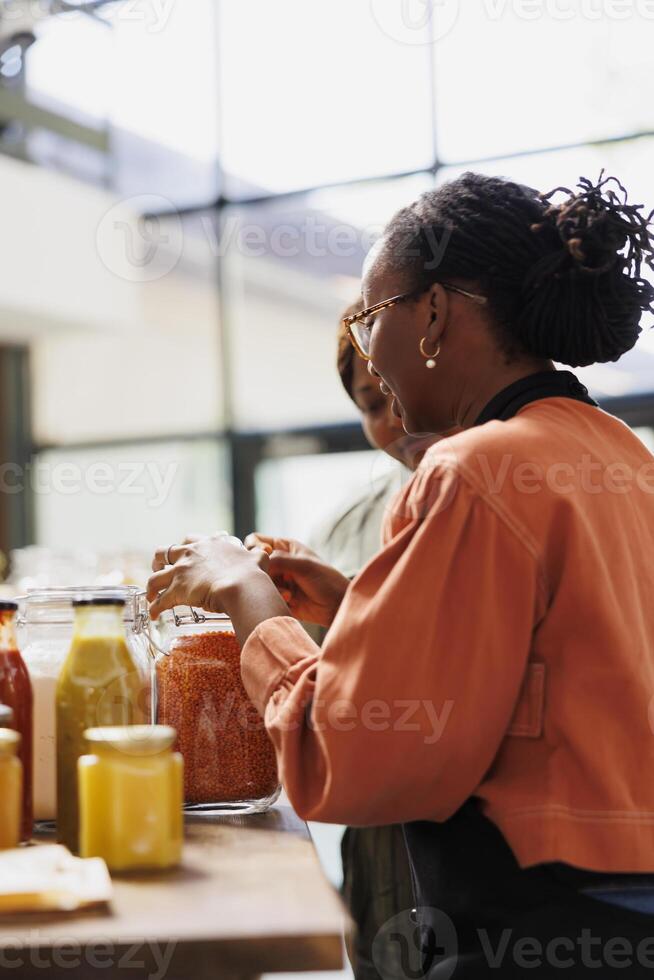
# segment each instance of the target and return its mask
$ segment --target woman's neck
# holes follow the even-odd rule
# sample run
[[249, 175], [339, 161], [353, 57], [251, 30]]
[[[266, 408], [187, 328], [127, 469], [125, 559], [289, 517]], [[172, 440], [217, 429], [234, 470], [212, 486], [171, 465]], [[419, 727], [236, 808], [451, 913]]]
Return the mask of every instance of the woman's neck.
[[457, 422], [463, 429], [472, 427], [488, 403], [500, 392], [512, 384], [536, 373], [556, 370], [553, 362], [545, 359], [526, 362], [517, 362], [506, 365], [491, 374], [479, 379], [474, 387], [470, 386], [468, 391], [464, 392], [457, 409]]

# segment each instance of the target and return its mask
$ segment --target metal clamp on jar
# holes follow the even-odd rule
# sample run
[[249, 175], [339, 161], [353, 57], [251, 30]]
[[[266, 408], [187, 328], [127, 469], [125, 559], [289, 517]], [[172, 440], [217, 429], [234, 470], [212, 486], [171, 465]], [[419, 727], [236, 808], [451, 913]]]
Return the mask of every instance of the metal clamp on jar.
[[249, 813], [266, 811], [275, 801], [280, 791], [275, 752], [260, 715], [248, 697], [241, 679], [240, 664], [241, 651], [230, 620], [227, 616], [207, 613], [187, 607], [163, 615], [160, 631], [164, 649], [157, 648], [156, 669], [156, 712], [158, 724], [174, 726], [178, 734], [178, 748], [184, 758], [186, 809]]

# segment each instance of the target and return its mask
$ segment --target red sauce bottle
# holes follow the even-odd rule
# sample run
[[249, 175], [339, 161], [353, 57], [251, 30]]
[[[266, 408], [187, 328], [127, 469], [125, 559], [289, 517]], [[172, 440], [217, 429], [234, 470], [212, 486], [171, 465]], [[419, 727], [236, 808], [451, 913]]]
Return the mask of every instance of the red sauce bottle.
[[21, 743], [19, 755], [23, 768], [23, 801], [21, 835], [21, 840], [26, 841], [31, 840], [33, 828], [32, 779], [32, 724], [33, 698], [31, 682], [27, 668], [18, 649], [15, 630], [15, 617], [17, 606], [15, 602], [0, 601], [0, 702], [13, 710], [14, 720], [12, 727], [21, 733]]

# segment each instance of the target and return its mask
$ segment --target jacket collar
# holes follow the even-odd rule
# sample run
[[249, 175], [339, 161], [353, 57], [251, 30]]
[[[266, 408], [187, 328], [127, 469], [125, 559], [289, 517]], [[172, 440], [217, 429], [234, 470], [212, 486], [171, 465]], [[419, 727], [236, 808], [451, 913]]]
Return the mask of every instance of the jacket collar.
[[597, 407], [597, 402], [589, 395], [588, 390], [571, 371], [552, 370], [532, 374], [513, 383], [495, 395], [485, 407], [475, 422], [476, 427], [492, 420], [505, 421], [515, 416], [520, 409], [534, 401], [550, 397], [565, 397]]

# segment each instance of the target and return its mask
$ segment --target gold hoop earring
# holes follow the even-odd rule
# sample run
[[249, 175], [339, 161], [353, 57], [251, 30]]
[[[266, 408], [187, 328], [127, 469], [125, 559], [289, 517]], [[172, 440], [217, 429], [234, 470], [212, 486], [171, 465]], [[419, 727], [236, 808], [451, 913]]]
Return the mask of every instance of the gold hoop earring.
[[434, 369], [437, 365], [437, 359], [440, 354], [441, 348], [440, 342], [438, 342], [437, 347], [434, 353], [430, 354], [425, 351], [424, 346], [427, 340], [427, 337], [423, 337], [420, 343], [419, 347], [421, 355], [426, 359], [425, 367], [428, 369]]

